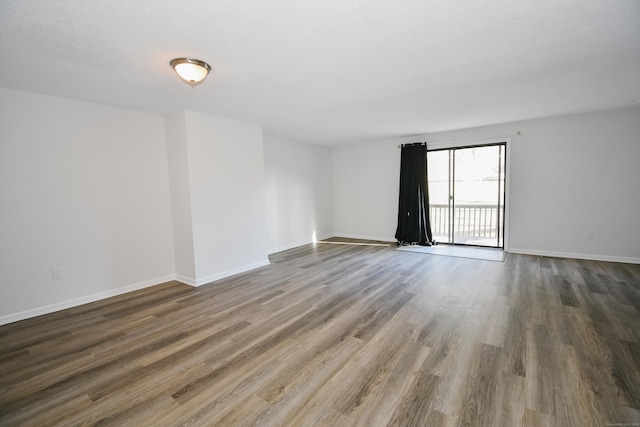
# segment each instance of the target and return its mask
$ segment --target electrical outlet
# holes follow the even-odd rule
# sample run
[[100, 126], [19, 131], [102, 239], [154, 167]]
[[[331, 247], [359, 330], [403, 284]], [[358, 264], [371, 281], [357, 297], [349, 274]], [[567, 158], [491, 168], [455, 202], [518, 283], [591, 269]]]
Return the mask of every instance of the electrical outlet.
[[63, 279], [62, 271], [61, 269], [56, 267], [52, 267], [51, 271], [53, 280], [59, 280]]

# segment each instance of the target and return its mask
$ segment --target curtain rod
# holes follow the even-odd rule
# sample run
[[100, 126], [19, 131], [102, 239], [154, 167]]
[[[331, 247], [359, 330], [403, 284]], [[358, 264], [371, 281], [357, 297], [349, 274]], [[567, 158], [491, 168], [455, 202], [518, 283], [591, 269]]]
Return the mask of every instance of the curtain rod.
[[[453, 139], [440, 141], [436, 141], [429, 143], [435, 145], [448, 143], [453, 142], [464, 143], [477, 141], [494, 140], [521, 135], [521, 131], [518, 130], [512, 133], [500, 135], [483, 137], [468, 139]], [[402, 148], [404, 146], [412, 145], [417, 144], [426, 145], [428, 142], [423, 142], [421, 143], [414, 143], [402, 144], [398, 145], [398, 148]]]
[[427, 145], [427, 142], [417, 142], [415, 143], [407, 143], [398, 145], [398, 148], [405, 147], [405, 146], [422, 145]]
[[506, 138], [521, 135], [521, 131], [518, 130], [512, 133], [499, 135], [490, 136], [474, 138], [466, 139], [454, 139], [438, 141], [430, 142], [433, 144], [441, 144], [453, 142], [457, 142], [462, 143], [478, 141], [493, 140], [497, 140], [502, 138]]

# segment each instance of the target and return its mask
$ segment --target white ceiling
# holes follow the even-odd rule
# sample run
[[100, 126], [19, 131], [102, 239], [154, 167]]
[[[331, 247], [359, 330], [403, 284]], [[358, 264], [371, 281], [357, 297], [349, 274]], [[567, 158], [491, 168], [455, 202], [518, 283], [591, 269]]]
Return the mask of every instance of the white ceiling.
[[[190, 0], [0, 0], [0, 86], [164, 114], [190, 109], [263, 125], [267, 133], [299, 141], [330, 145], [406, 136], [563, 114], [640, 105], [640, 1], [636, 0], [466, 0]], [[170, 59], [185, 56], [206, 60], [214, 71], [203, 84], [193, 89], [180, 81], [169, 66]]]

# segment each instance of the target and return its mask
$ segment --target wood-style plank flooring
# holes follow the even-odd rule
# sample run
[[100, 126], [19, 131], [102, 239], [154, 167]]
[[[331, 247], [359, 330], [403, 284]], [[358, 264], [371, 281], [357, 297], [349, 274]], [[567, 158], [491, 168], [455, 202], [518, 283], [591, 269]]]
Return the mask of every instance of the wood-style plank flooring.
[[274, 254], [270, 266], [197, 288], [174, 282], [0, 327], [0, 425], [13, 425], [252, 426], [600, 426], [640, 423], [640, 265], [536, 257], [508, 254], [504, 263], [401, 252], [392, 247], [320, 243]]

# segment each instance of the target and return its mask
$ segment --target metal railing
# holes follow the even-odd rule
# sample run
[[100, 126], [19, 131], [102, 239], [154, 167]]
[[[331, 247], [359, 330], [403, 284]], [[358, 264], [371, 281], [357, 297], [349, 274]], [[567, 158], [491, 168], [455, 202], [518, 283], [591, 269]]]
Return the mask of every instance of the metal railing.
[[[454, 235], [459, 236], [482, 238], [497, 238], [499, 230], [502, 228], [502, 218], [498, 217], [499, 210], [498, 206], [494, 205], [480, 204], [458, 204], [454, 206]], [[433, 234], [448, 235], [450, 230], [450, 224], [451, 218], [449, 205], [430, 204], [430, 217], [432, 230]]]

